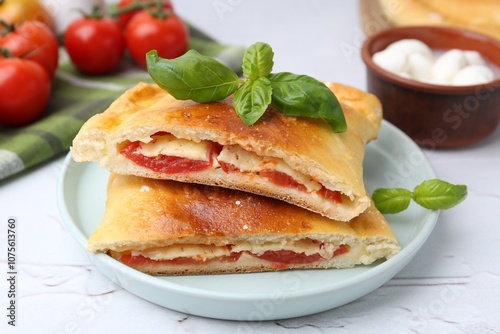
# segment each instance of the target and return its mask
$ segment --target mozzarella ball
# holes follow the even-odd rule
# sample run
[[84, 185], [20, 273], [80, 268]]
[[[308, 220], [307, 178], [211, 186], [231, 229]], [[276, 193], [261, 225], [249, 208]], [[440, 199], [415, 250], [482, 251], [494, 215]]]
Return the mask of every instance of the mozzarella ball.
[[385, 49], [385, 50], [375, 53], [372, 58], [375, 64], [388, 71], [396, 74], [407, 73], [408, 67], [407, 61], [407, 57], [404, 53], [397, 50], [391, 50]]
[[429, 78], [431, 69], [434, 61], [430, 58], [423, 55], [419, 53], [415, 53], [408, 56], [408, 65], [409, 69], [408, 71], [411, 77], [417, 80], [424, 80]]
[[400, 72], [402, 73], [398, 73], [399, 76], [403, 78], [410, 79], [414, 79], [410, 74], [405, 72]]
[[468, 65], [485, 65], [485, 62], [483, 58], [479, 52], [471, 50], [467, 50], [463, 52], [466, 59]]
[[467, 62], [463, 50], [453, 49], [444, 53], [439, 57], [435, 61], [431, 69], [431, 80], [438, 84], [449, 84], [456, 73], [467, 65]]
[[387, 71], [398, 75], [402, 77], [436, 85], [472, 85], [486, 83], [495, 80], [495, 75], [492, 69], [488, 67], [486, 61], [479, 52], [472, 50], [451, 49], [437, 56], [431, 48], [421, 41], [416, 39], [402, 39], [391, 44], [384, 50], [374, 54], [372, 58], [375, 64]]
[[482, 65], [470, 65], [465, 67], [455, 74], [452, 80], [452, 85], [473, 85], [486, 83], [490, 82], [494, 80], [494, 74], [492, 70], [486, 66]]
[[432, 59], [433, 55], [432, 51], [426, 44], [419, 40], [415, 39], [404, 39], [394, 42], [388, 46], [387, 50], [396, 50], [405, 53], [406, 55], [415, 54], [419, 54], [425, 57]]

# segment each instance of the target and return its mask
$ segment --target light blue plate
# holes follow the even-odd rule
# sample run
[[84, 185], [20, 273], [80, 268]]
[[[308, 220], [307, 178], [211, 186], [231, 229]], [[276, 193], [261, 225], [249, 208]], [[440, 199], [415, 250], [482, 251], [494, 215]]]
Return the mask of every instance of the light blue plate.
[[[142, 298], [162, 306], [185, 313], [219, 319], [247, 321], [262, 321], [304, 316], [341, 306], [368, 294], [388, 281], [407, 265], [424, 243], [434, 228], [439, 212], [426, 210], [412, 203], [407, 211], [396, 215], [388, 215], [387, 218], [402, 247], [401, 253], [386, 261], [381, 261], [369, 266], [359, 266], [352, 269], [336, 270], [301, 270], [263, 273], [169, 277], [156, 277], [143, 274], [122, 264], [103, 254], [88, 254], [92, 261], [104, 275], [123, 288]], [[427, 179], [435, 178], [435, 174], [429, 162], [418, 146], [396, 127], [384, 121], [378, 139], [368, 145], [364, 165], [366, 186], [370, 194], [377, 187], [404, 187], [410, 189]], [[98, 167], [97, 163], [75, 163], [68, 154], [59, 180], [58, 189], [58, 203], [62, 217], [72, 234], [84, 249], [91, 234], [100, 222], [105, 210], [106, 187], [109, 172]]]

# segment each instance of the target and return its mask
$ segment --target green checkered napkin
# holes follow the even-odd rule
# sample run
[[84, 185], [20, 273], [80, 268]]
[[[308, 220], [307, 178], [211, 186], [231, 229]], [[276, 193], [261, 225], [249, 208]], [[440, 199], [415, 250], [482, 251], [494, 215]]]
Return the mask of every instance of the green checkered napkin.
[[[60, 65], [52, 83], [52, 95], [47, 109], [43, 117], [35, 123], [19, 128], [9, 128], [0, 126], [0, 180], [18, 173], [52, 158], [66, 153], [83, 123], [93, 115], [104, 111], [117, 97], [140, 81], [152, 82], [146, 71], [141, 70], [133, 66], [125, 66], [116, 75], [94, 77], [84, 76], [78, 73], [70, 62], [66, 54], [61, 50], [61, 60]], [[241, 66], [244, 50], [243, 46], [222, 45], [216, 42], [195, 28], [191, 27], [190, 47], [207, 56], [215, 57], [229, 66], [237, 73], [241, 73]]]

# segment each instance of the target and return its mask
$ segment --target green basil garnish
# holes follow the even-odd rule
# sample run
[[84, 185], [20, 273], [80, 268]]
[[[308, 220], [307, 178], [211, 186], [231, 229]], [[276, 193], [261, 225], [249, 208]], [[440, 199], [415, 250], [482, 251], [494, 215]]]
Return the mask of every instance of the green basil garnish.
[[247, 80], [240, 78], [231, 69], [222, 63], [212, 58], [204, 56], [193, 50], [188, 51], [182, 56], [171, 60], [158, 57], [156, 50], [149, 51], [146, 56], [148, 72], [155, 82], [177, 99], [182, 100], [190, 99], [202, 103], [218, 101], [222, 100], [234, 93], [233, 105], [240, 118], [249, 126], [255, 123], [265, 112], [271, 103], [275, 105], [277, 109], [288, 115], [316, 118], [321, 118], [327, 121], [334, 132], [342, 132], [346, 130], [347, 126], [341, 106], [339, 102], [331, 90], [324, 84], [312, 77], [285, 72], [272, 74], [274, 52], [267, 43], [258, 42], [250, 46], [245, 52], [242, 65], [243, 73]]
[[237, 90], [234, 96], [233, 104], [237, 113], [244, 122], [248, 125], [252, 125], [263, 115], [271, 101], [272, 89], [271, 84], [266, 77], [261, 77], [255, 80], [248, 80]]
[[163, 89], [167, 91], [177, 99], [182, 100], [190, 99], [202, 103], [217, 101], [222, 100], [234, 92], [242, 81], [231, 69], [224, 64], [212, 58], [200, 54], [194, 50], [187, 51], [183, 56], [170, 60], [159, 57], [156, 50], [151, 50], [146, 55], [146, 59], [148, 71], [153, 80]]
[[381, 188], [375, 190], [372, 195], [372, 198], [376, 206], [380, 212], [390, 214], [401, 212], [407, 209], [409, 205], [412, 198], [412, 194], [409, 190], [401, 188], [387, 188], [385, 189]]
[[266, 43], [258, 42], [247, 48], [244, 55], [242, 67], [244, 76], [251, 80], [254, 80], [258, 78], [267, 76], [271, 73], [274, 63], [273, 59], [274, 55], [272, 48]]
[[323, 118], [329, 123], [334, 132], [341, 132], [346, 131], [347, 127], [342, 109], [336, 97], [328, 87], [314, 78], [304, 75], [299, 75], [286, 72], [274, 74], [268, 75], [273, 89], [272, 101], [275, 106], [284, 113], [291, 116], [304, 116], [312, 118]]
[[464, 185], [454, 185], [438, 179], [433, 179], [425, 181], [416, 187], [413, 192], [413, 197], [414, 201], [425, 208], [433, 210], [448, 209], [454, 207], [465, 199], [467, 195], [467, 187]]
[[443, 210], [452, 208], [462, 202], [467, 196], [467, 186], [463, 185], [454, 185], [439, 179], [431, 179], [423, 182], [414, 188], [413, 192], [402, 188], [380, 188], [375, 190], [371, 196], [377, 208], [381, 213], [390, 214], [401, 212], [408, 208], [411, 199], [424, 208], [432, 210]]

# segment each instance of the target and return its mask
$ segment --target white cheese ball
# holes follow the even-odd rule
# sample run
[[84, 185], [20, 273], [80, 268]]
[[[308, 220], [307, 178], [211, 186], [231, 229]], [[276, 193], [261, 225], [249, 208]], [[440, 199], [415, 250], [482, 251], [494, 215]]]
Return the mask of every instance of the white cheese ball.
[[472, 85], [490, 82], [495, 79], [495, 75], [492, 69], [488, 67], [485, 60], [479, 52], [472, 50], [451, 49], [437, 56], [431, 48], [421, 41], [416, 39], [402, 39], [391, 44], [384, 50], [374, 54], [372, 58], [375, 64], [387, 71], [398, 75], [402, 77], [436, 85]]
[[414, 79], [411, 75], [405, 72], [400, 72], [402, 73], [398, 73], [399, 76], [403, 78], [410, 79]]
[[483, 58], [479, 52], [471, 50], [467, 50], [463, 52], [466, 59], [468, 65], [486, 65], [486, 64]]
[[443, 54], [437, 58], [433, 65], [431, 69], [431, 80], [437, 84], [450, 84], [452, 79], [455, 74], [467, 65], [467, 61], [464, 54], [462, 50], [455, 49], [451, 49]]
[[434, 58], [432, 50], [424, 43], [422, 41], [415, 39], [403, 39], [398, 41], [394, 42], [387, 47], [388, 50], [396, 50], [405, 53], [406, 55], [415, 54], [419, 54], [430, 59]]
[[452, 85], [473, 85], [486, 83], [490, 82], [494, 80], [494, 74], [492, 70], [488, 67], [483, 65], [470, 65], [465, 67], [456, 73], [452, 79]]
[[419, 53], [413, 53], [408, 56], [408, 65], [409, 69], [408, 71], [411, 77], [417, 80], [425, 80], [429, 78], [431, 69], [433, 64], [432, 58], [427, 57]]
[[407, 73], [408, 69], [407, 58], [406, 54], [400, 51], [396, 50], [391, 50], [385, 49], [385, 50], [375, 53], [372, 57], [375, 64], [384, 69], [388, 71], [396, 74]]

